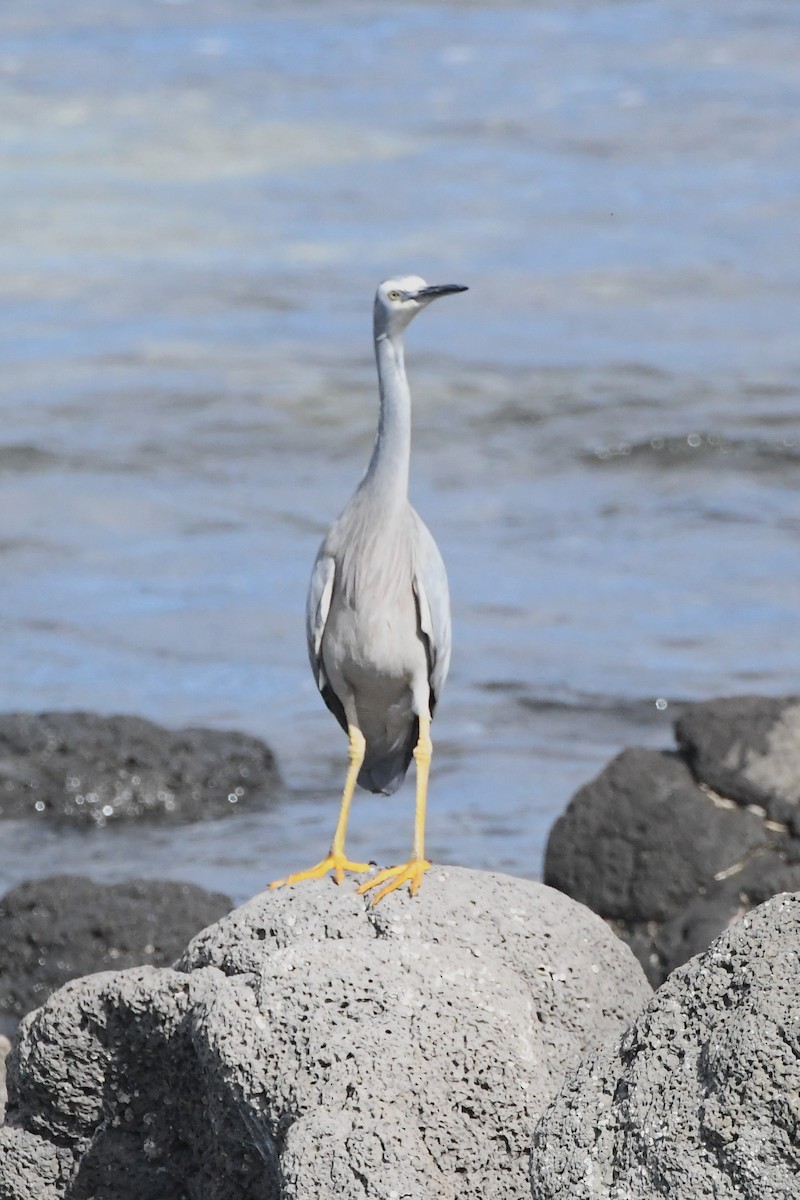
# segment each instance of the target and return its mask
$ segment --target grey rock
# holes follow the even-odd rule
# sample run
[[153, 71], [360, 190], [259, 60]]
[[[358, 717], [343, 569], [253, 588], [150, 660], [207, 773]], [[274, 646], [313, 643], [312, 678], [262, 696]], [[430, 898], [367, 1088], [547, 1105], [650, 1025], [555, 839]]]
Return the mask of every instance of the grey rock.
[[104, 716], [83, 712], [55, 712], [40, 714], [0, 714], [0, 817], [48, 819], [95, 827], [118, 821], [146, 819], [173, 823], [225, 816], [239, 810], [265, 807], [274, 799], [281, 783], [273, 755], [263, 741], [242, 733], [198, 728], [171, 731], [141, 718], [130, 716]]
[[[188, 976], [166, 968], [142, 967], [123, 972], [101, 973], [66, 985], [23, 1022], [9, 1060], [8, 1124], [69, 1151], [70, 1169], [55, 1196], [60, 1200], [192, 1200], [196, 1197], [277, 1198], [275, 1171], [265, 1180], [265, 1165], [239, 1112], [239, 1096], [228, 1093], [203, 1054], [203, 1003], [220, 988], [232, 990], [229, 983], [211, 969]], [[5, 1183], [5, 1165], [0, 1159], [0, 1197]]]
[[4, 1118], [7, 1097], [5, 1060], [12, 1046], [9, 1040], [5, 1035], [0, 1035], [0, 1125]]
[[0, 1200], [59, 1200], [63, 1197], [72, 1166], [72, 1158], [69, 1151], [22, 1129], [5, 1126], [0, 1128]]
[[797, 1200], [800, 1175], [800, 1020], [797, 999], [800, 988], [800, 895], [781, 895], [743, 917], [689, 964], [673, 973], [627, 1032], [587, 1056], [568, 1080], [535, 1128], [531, 1165], [531, 1187], [534, 1200], [646, 1200], [705, 1197], [721, 1200]]
[[775, 698], [756, 696], [737, 696], [688, 705], [675, 725], [676, 740], [696, 777], [718, 792], [742, 805], [762, 806], [772, 820], [792, 824], [796, 834], [800, 837], [800, 697]]
[[[194, 938], [174, 969], [146, 967], [70, 982], [25, 1020], [9, 1063], [9, 1123], [53, 1147], [68, 1148], [74, 1165], [68, 1184], [54, 1195], [72, 1200], [231, 1200], [388, 1200], [392, 1197], [519, 1200], [527, 1193], [527, 1151], [532, 1125], [572, 1064], [600, 1040], [625, 1028], [651, 992], [631, 952], [589, 911], [541, 884], [453, 868], [433, 868], [416, 898], [397, 892], [374, 908], [348, 884], [336, 889], [329, 879], [261, 895]], [[0, 1159], [0, 1197], [7, 1170]]]
[[44, 1002], [50, 992], [70, 979], [96, 971], [146, 964], [169, 965], [180, 954], [191, 936], [229, 911], [233, 904], [229, 897], [187, 883], [172, 881], [132, 880], [104, 886], [82, 876], [61, 875], [23, 882], [0, 899], [0, 1024], [7, 1028], [23, 1015]]

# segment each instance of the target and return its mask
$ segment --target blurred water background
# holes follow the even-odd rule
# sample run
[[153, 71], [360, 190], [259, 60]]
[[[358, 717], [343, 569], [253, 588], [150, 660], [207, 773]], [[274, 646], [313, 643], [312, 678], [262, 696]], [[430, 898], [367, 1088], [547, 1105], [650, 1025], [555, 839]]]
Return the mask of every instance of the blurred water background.
[[[415, 411], [412, 499], [436, 535], [450, 571], [455, 633], [454, 667], [436, 720], [428, 847], [434, 859], [537, 876], [548, 827], [574, 791], [625, 744], [670, 745], [670, 722], [680, 701], [736, 692], [798, 691], [800, 168], [800, 8], [794, 0], [487, 3], [259, 3], [254, 0], [7, 0], [0, 10], [0, 526], [1, 710], [80, 708], [250, 730], [275, 748], [288, 789], [277, 809], [189, 827], [56, 831], [39, 823], [2, 822], [0, 887], [55, 870], [183, 878], [243, 896], [319, 857], [330, 839], [343, 776], [345, 739], [319, 699], [306, 662], [302, 613], [309, 569], [324, 528], [348, 498], [368, 459], [376, 417], [370, 298], [379, 279], [402, 271], [471, 288], [421, 317], [407, 338]], [[354, 856], [401, 862], [411, 845], [413, 781], [389, 801], [359, 793], [348, 847]]]

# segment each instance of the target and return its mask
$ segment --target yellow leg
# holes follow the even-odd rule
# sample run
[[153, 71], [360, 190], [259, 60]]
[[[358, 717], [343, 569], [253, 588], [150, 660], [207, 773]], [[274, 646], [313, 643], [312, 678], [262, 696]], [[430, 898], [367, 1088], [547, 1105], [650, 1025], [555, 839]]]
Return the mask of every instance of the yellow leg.
[[428, 781], [432, 750], [430, 734], [430, 716], [419, 716], [419, 736], [414, 752], [416, 768], [416, 798], [414, 836], [412, 856], [406, 864], [382, 870], [356, 890], [360, 894], [364, 894], [386, 882], [387, 884], [372, 897], [373, 906], [408, 881], [412, 897], [419, 891], [424, 873], [432, 865], [424, 856], [424, 839]]
[[304, 880], [320, 878], [332, 870], [336, 884], [344, 882], [344, 871], [365, 872], [371, 864], [349, 861], [345, 854], [345, 840], [353, 794], [356, 782], [366, 752], [366, 743], [362, 733], [356, 726], [350, 725], [348, 729], [348, 755], [349, 763], [337, 822], [330, 851], [327, 857], [313, 867], [273, 882], [269, 885], [271, 890], [280, 886], [289, 886]]

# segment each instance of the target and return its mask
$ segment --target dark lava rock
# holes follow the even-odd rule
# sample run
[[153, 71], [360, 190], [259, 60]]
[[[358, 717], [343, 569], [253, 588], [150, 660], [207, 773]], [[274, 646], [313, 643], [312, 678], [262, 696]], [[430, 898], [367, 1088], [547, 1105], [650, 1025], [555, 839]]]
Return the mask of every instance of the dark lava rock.
[[[734, 920], [738, 919], [755, 906], [780, 893], [800, 891], [800, 863], [787, 861], [786, 853], [765, 847], [756, 851], [741, 864], [736, 864], [732, 873], [712, 880], [685, 905], [663, 922], [626, 938], [655, 985], [674, 968], [706, 948], [715, 937]], [[799, 844], [795, 841], [791, 847], [796, 850]]]
[[[594, 780], [579, 790], [551, 831], [545, 858], [544, 880], [604, 916], [633, 949], [655, 987], [675, 968], [703, 948], [735, 919], [776, 892], [800, 890], [800, 837], [794, 836], [795, 825], [766, 818], [766, 811], [786, 811], [791, 793], [795, 747], [793, 730], [800, 711], [796, 700], [754, 702], [752, 698], [734, 698], [687, 706], [676, 726], [683, 754], [634, 749], [623, 752]], [[736, 777], [734, 764], [742, 764], [747, 778]], [[755, 718], [748, 734], [746, 715], [749, 711]], [[754, 778], [763, 781], [761, 792], [754, 790]], [[725, 735], [725, 720], [732, 721], [732, 731]]]
[[797, 1200], [800, 1190], [800, 1022], [797, 998], [800, 987], [800, 895], [780, 895], [746, 915], [684, 967], [674, 972], [623, 1036], [590, 1053], [568, 1080], [535, 1127], [531, 1164], [531, 1184], [534, 1200], [646, 1200], [711, 1197], [729, 1200]]
[[597, 778], [579, 790], [551, 831], [545, 858], [544, 882], [560, 889], [606, 918], [634, 922], [662, 921], [696, 896], [701, 887], [767, 841], [762, 822], [756, 815], [740, 809], [720, 808], [696, 785], [686, 765], [672, 754], [643, 749], [629, 749], [613, 760]]
[[794, 824], [794, 833], [800, 835], [800, 697], [776, 698], [743, 695], [690, 705], [676, 722], [675, 735], [679, 746], [696, 776], [716, 791], [742, 805], [759, 805], [775, 821]]
[[8, 714], [0, 716], [0, 817], [40, 817], [96, 826], [119, 820], [143, 819], [182, 822], [223, 816], [240, 809], [266, 806], [274, 797], [281, 783], [273, 754], [263, 742], [244, 733], [197, 728], [172, 731], [141, 718], [129, 716], [105, 716], [81, 712], [54, 712], [41, 714]]
[[45, 1001], [52, 991], [71, 979], [94, 972], [149, 964], [164, 966], [174, 962], [192, 936], [227, 913], [233, 905], [229, 897], [190, 884], [172, 881], [133, 880], [111, 885], [101, 885], [81, 876], [60, 875], [26, 882], [9, 891], [0, 901], [0, 1020], [9, 1024]]

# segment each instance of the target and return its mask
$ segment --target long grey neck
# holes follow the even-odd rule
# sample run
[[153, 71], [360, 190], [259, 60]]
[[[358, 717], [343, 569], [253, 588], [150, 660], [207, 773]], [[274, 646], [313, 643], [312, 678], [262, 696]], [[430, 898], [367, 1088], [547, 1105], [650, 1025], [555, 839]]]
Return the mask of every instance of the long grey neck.
[[375, 349], [380, 391], [380, 418], [374, 448], [363, 485], [379, 493], [386, 507], [402, 506], [407, 502], [410, 458], [411, 418], [411, 399], [404, 363], [403, 343], [399, 334], [378, 333], [375, 340]]

